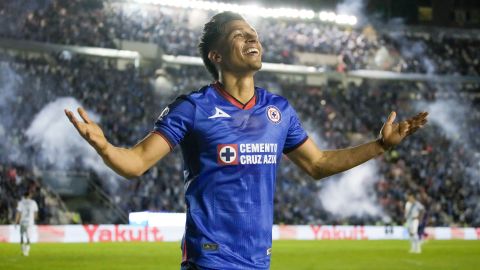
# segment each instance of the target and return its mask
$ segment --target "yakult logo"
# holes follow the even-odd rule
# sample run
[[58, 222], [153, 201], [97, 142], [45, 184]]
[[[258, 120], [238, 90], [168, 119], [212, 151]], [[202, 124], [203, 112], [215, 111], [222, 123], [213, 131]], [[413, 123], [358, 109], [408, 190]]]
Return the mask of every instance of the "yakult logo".
[[117, 225], [111, 226], [89, 225], [83, 225], [83, 227], [88, 236], [89, 242], [123, 242], [146, 241], [163, 241], [163, 235], [158, 227], [149, 227], [147, 226], [143, 227], [139, 226], [137, 227]]

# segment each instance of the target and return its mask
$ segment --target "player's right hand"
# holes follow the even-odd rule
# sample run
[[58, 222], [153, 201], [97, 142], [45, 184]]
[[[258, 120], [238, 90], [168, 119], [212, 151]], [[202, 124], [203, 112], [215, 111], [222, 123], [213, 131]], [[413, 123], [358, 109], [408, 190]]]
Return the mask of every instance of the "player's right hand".
[[86, 112], [83, 108], [77, 108], [78, 112], [80, 116], [83, 120], [83, 122], [76, 119], [76, 118], [72, 112], [66, 109], [64, 110], [66, 115], [70, 121], [74, 126], [82, 137], [92, 146], [94, 147], [97, 152], [101, 154], [105, 151], [109, 144], [102, 130], [96, 123], [91, 120]]

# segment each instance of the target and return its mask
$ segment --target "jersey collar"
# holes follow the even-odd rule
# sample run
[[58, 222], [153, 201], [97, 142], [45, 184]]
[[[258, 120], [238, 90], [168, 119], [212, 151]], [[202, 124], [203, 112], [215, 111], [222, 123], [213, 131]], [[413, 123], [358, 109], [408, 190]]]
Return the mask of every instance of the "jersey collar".
[[230, 94], [225, 90], [223, 84], [218, 81], [215, 81], [212, 85], [222, 97], [223, 97], [233, 105], [238, 108], [243, 110], [247, 110], [252, 108], [256, 103], [256, 93], [254, 93], [253, 97], [247, 102], [244, 104], [238, 100]]

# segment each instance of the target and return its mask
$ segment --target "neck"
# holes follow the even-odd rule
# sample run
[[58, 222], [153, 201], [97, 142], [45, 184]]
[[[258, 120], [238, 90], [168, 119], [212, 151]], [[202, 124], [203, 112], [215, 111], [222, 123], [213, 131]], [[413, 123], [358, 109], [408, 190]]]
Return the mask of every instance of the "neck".
[[239, 101], [245, 104], [254, 96], [254, 79], [253, 75], [240, 76], [225, 72], [221, 72], [220, 75], [219, 81], [224, 85], [224, 90]]

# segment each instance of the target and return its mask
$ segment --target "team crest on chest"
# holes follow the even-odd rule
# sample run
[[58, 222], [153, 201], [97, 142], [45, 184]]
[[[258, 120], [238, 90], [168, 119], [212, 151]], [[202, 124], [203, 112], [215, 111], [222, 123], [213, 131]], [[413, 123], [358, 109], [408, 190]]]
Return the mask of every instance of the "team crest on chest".
[[222, 165], [237, 165], [238, 163], [238, 145], [236, 144], [221, 144], [217, 145], [217, 162]]
[[273, 106], [268, 106], [266, 110], [267, 116], [268, 119], [275, 124], [277, 124], [281, 122], [281, 115], [280, 111], [277, 107]]

